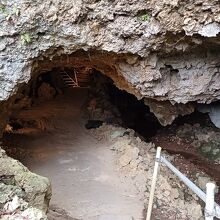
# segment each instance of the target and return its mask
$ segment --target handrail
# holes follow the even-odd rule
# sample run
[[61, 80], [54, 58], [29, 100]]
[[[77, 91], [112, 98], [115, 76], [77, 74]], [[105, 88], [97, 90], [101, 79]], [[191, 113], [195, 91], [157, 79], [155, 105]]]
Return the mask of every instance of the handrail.
[[212, 220], [216, 216], [219, 220], [220, 218], [220, 206], [215, 202], [214, 201], [214, 196], [215, 184], [211, 183], [207, 183], [206, 187], [207, 187], [206, 193], [203, 191], [197, 186], [174, 166], [163, 156], [161, 156], [161, 148], [159, 147], [157, 148], [156, 159], [154, 169], [150, 194], [148, 207], [146, 220], [150, 220], [151, 216], [152, 209], [153, 203], [153, 199], [156, 183], [157, 175], [159, 168], [159, 164], [162, 163], [166, 165], [169, 169], [195, 193], [196, 193], [199, 198], [204, 201], [205, 205], [206, 203], [205, 214], [206, 220]]

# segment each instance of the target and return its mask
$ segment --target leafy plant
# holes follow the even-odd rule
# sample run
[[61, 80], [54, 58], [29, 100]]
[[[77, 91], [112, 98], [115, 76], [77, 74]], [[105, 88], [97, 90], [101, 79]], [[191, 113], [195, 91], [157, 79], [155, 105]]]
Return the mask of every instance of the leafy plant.
[[32, 40], [30, 34], [26, 33], [23, 34], [22, 33], [20, 37], [23, 45], [31, 43]]
[[150, 15], [146, 13], [146, 14], [141, 15], [140, 18], [141, 21], [148, 21], [150, 19]]

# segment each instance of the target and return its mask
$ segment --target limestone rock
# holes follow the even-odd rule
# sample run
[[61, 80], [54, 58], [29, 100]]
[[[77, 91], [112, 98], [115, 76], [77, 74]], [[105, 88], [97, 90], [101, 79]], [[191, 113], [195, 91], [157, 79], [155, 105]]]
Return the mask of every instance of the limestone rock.
[[145, 104], [149, 106], [151, 111], [152, 112], [153, 112], [163, 126], [168, 125], [172, 123], [179, 115], [186, 115], [192, 113], [194, 110], [194, 106], [191, 104], [184, 104], [186, 105], [181, 104], [177, 104], [173, 105], [169, 102], [168, 101], [164, 101], [160, 102], [155, 100], [145, 99]]
[[212, 105], [212, 104], [208, 105], [200, 105], [198, 106], [198, 110], [203, 113], [208, 113], [211, 120], [216, 127], [220, 128], [220, 106], [215, 104]]
[[20, 213], [17, 213], [13, 215], [5, 215], [0, 219], [5, 220], [22, 220], [26, 219], [31, 220], [48, 220], [47, 216], [42, 211], [35, 208], [27, 208], [27, 209]]
[[[1, 219], [6, 220], [21, 220], [25, 219], [34, 220], [47, 220], [47, 217], [44, 211], [31, 207], [27, 207], [30, 205], [21, 198], [19, 198], [16, 194], [11, 201], [7, 202], [4, 206], [3, 210], [1, 214]], [[3, 193], [4, 195], [4, 192]]]
[[21, 216], [28, 219], [33, 220], [47, 220], [47, 216], [39, 210], [35, 208], [29, 208], [27, 209], [21, 213]]
[[211, 23], [204, 26], [202, 28], [198, 33], [202, 36], [209, 37], [216, 37], [217, 35], [220, 31], [220, 26], [219, 24], [214, 22], [215, 23]]
[[44, 211], [45, 212], [47, 211], [49, 203], [51, 196], [51, 188], [49, 180], [46, 178], [38, 175], [31, 172], [24, 166], [19, 162], [7, 156], [2, 149], [0, 152], [0, 177], [2, 182], [0, 185], [1, 190], [2, 188], [2, 193], [0, 197], [1, 205], [13, 198], [11, 197], [16, 195], [25, 200], [29, 205]]
[[179, 197], [179, 193], [178, 189], [172, 189], [170, 193], [171, 200], [172, 199], [177, 199]]
[[[5, 101], [12, 98], [23, 84], [45, 71], [49, 71], [58, 66], [85, 66], [96, 69], [111, 78], [117, 87], [133, 94], [138, 98], [154, 99], [158, 101], [168, 101], [173, 104], [194, 102], [209, 103], [220, 99], [219, 48], [219, 36], [220, 10], [218, 0], [190, 1], [156, 1], [136, 0], [96, 1], [80, 0], [74, 1], [68, 0], [62, 3], [58, 0], [46, 1], [38, 0], [31, 4], [22, 0], [15, 1], [3, 1], [1, 6], [4, 13], [0, 13], [0, 21], [1, 25], [0, 36], [0, 105], [2, 110]], [[7, 106], [7, 112], [0, 110], [0, 130], [4, 129], [11, 106]], [[169, 117], [164, 124], [169, 123], [176, 117], [179, 111], [174, 111], [174, 115]], [[160, 120], [164, 122], [165, 114]]]
[[112, 133], [111, 138], [114, 139], [118, 137], [122, 137], [126, 131], [125, 129], [123, 130], [119, 130]]
[[25, 196], [25, 194], [19, 186], [11, 185], [14, 183], [8, 184], [0, 183], [0, 192], [1, 190], [0, 197], [0, 208], [4, 208], [3, 207], [7, 202], [11, 201], [14, 197], [15, 196], [19, 196], [21, 198]]
[[197, 180], [197, 183], [200, 188], [204, 191], [206, 191], [206, 184], [209, 182], [211, 182], [210, 178], [203, 176], [199, 176]]
[[133, 148], [129, 148], [125, 149], [125, 151], [124, 155], [121, 156], [119, 160], [120, 165], [123, 167], [129, 164], [132, 160], [136, 160], [138, 157], [139, 153], [139, 149], [135, 147]]
[[16, 195], [12, 200], [12, 201], [5, 204], [3, 209], [11, 213], [12, 212], [13, 212], [18, 208], [19, 208], [20, 205], [18, 196]]

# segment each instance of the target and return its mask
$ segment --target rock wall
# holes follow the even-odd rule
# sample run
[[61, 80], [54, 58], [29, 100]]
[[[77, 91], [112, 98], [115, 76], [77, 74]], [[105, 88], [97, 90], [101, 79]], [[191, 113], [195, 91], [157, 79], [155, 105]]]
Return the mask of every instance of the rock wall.
[[[210, 103], [220, 99], [220, 66], [219, 59], [220, 55], [219, 48], [220, 39], [219, 35], [220, 29], [220, 9], [218, 0], [135, 0], [52, 0], [48, 1], [38, 0], [1, 0], [0, 5], [0, 136], [7, 122], [8, 116], [20, 106], [15, 106], [16, 97], [20, 96], [19, 91], [27, 83], [41, 73], [58, 66], [85, 66], [96, 69], [113, 79], [116, 86], [133, 94], [139, 99], [144, 98], [147, 103], [163, 125], [169, 124], [180, 114], [187, 114], [193, 111], [193, 102]], [[26, 198], [34, 206], [41, 209], [46, 209], [44, 198], [48, 201], [49, 195], [49, 182], [43, 178], [43, 190], [37, 187], [38, 193], [34, 194], [32, 184], [38, 177], [32, 174], [19, 164], [19, 173], [25, 172], [24, 176], [16, 176], [15, 181], [27, 193]], [[10, 161], [3, 153], [0, 157], [1, 172], [15, 175], [17, 165], [17, 161]], [[14, 169], [6, 170], [14, 165]], [[39, 198], [39, 194], [47, 196]]]
[[[0, 5], [0, 102], [4, 102], [17, 92], [20, 85], [25, 82], [27, 83], [36, 72], [36, 67], [40, 67], [40, 63], [46, 60], [54, 63], [54, 58], [60, 56], [67, 57], [77, 51], [85, 51], [81, 59], [82, 63], [89, 59], [93, 68], [102, 69], [103, 73], [111, 77], [118, 87], [134, 94], [139, 98], [147, 98], [171, 102], [172, 104], [193, 102], [210, 103], [220, 98], [219, 47], [220, 18], [219, 13], [220, 9], [218, 0], [209, 1], [193, 0], [169, 0], [165, 1], [145, 0], [83, 0], [69, 1], [54, 0], [48, 1], [38, 0], [34, 1], [24, 0], [11, 1], [3, 0]], [[91, 61], [97, 52], [99, 56], [98, 62]], [[105, 54], [106, 58], [100, 57], [101, 54]]]
[[45, 214], [48, 208], [51, 195], [51, 186], [49, 180], [45, 177], [40, 176], [31, 172], [24, 166], [18, 161], [11, 158], [6, 155], [5, 151], [0, 148], [0, 188], [1, 192], [0, 205], [0, 209], [2, 210], [5, 204], [10, 201], [16, 196], [23, 199], [24, 201], [28, 203], [28, 206], [36, 208], [42, 210]]

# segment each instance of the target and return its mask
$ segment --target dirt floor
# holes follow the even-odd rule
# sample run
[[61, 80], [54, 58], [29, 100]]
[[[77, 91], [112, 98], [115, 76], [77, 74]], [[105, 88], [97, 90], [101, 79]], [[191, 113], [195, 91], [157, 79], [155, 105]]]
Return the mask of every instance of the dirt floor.
[[[4, 145], [8, 154], [24, 163], [32, 171], [47, 177], [51, 180], [53, 192], [50, 209], [48, 214], [49, 220], [132, 220], [144, 219], [146, 213], [155, 159], [155, 146], [161, 146], [172, 154], [170, 155], [164, 150], [163, 154], [179, 169], [202, 189], [205, 190], [205, 183], [215, 180], [219, 184], [214, 171], [219, 169], [219, 165], [210, 164], [204, 157], [199, 156], [198, 152], [194, 151], [190, 143], [195, 140], [197, 145], [203, 146], [200, 139], [204, 140], [204, 131], [213, 134], [213, 130], [209, 131], [209, 128], [200, 126], [200, 129], [187, 125], [181, 126], [176, 129], [172, 127], [167, 130], [166, 128], [160, 130], [151, 138], [151, 142], [147, 141], [135, 131], [124, 127], [116, 120], [112, 120], [96, 129], [86, 130], [85, 125], [88, 119], [94, 119], [105, 120], [101, 118], [104, 112], [111, 112], [115, 107], [106, 102], [105, 98], [100, 101], [94, 112], [89, 104], [93, 98], [88, 98], [88, 89], [73, 89], [65, 92], [65, 95], [61, 95], [48, 101], [35, 101], [32, 106], [15, 113], [11, 119], [11, 123], [14, 127], [13, 132], [4, 135]], [[159, 220], [202, 220], [204, 208], [200, 200], [170, 171], [166, 167], [161, 166], [155, 196], [152, 219]], [[195, 132], [191, 139], [186, 135], [191, 134]], [[213, 137], [207, 134], [206, 141]], [[210, 173], [212, 179], [205, 173]], [[153, 124], [150, 120], [148, 127]], [[218, 143], [218, 137], [214, 146]], [[187, 144], [184, 140], [188, 140]]]
[[[123, 220], [142, 219], [144, 206], [143, 201], [140, 200], [132, 178], [122, 175], [115, 161], [116, 157], [115, 152], [111, 150], [110, 142], [106, 141], [99, 141], [92, 136], [89, 131], [84, 128], [85, 122], [81, 116], [81, 109], [87, 97], [87, 90], [73, 90], [68, 92], [68, 95], [57, 98], [54, 100], [46, 102], [19, 113], [18, 117], [28, 120], [38, 120], [41, 128], [47, 132], [39, 132], [26, 129], [20, 129], [20, 134], [12, 134], [6, 135], [5, 144], [10, 148], [13, 155], [13, 146], [16, 146], [16, 157], [32, 171], [47, 177], [51, 180], [53, 192], [51, 203], [52, 210], [56, 211], [57, 207], [66, 211], [69, 216], [65, 219], [70, 219], [72, 217], [76, 219], [91, 220], [95, 219], [106, 220]], [[59, 213], [54, 217], [50, 210], [50, 219], [60, 219]]]

